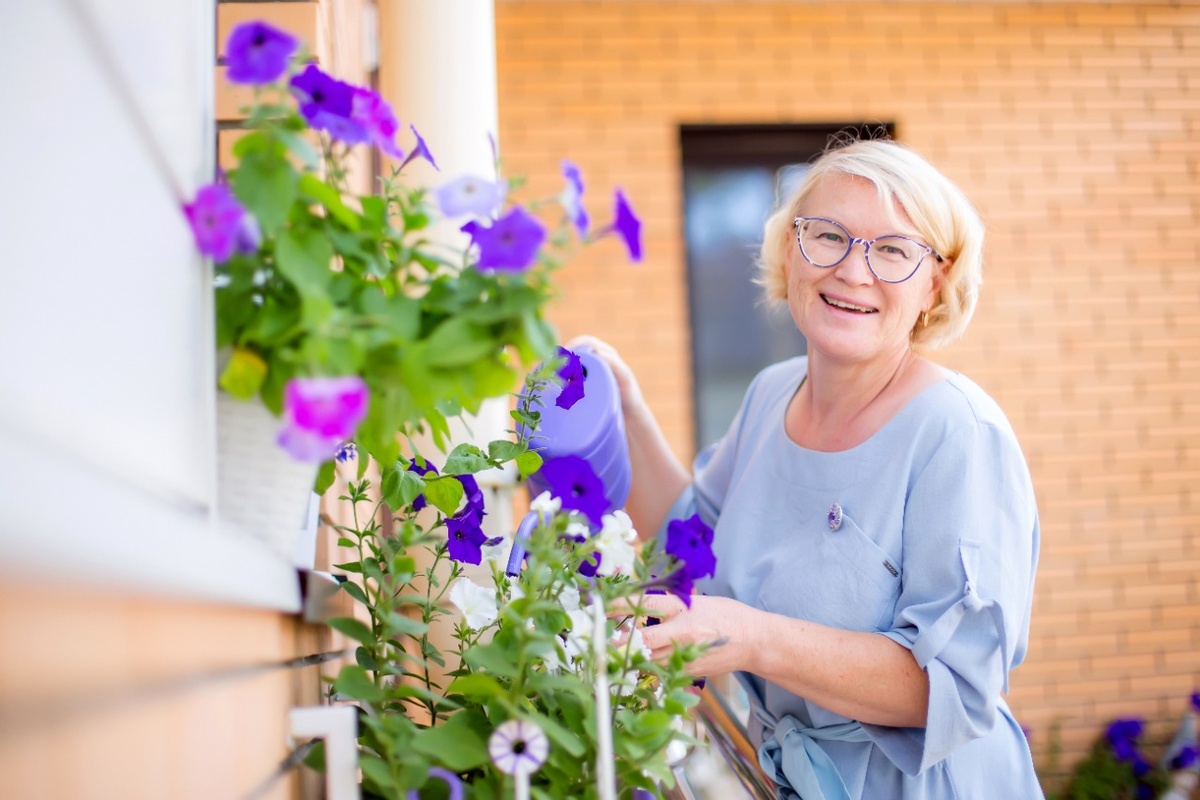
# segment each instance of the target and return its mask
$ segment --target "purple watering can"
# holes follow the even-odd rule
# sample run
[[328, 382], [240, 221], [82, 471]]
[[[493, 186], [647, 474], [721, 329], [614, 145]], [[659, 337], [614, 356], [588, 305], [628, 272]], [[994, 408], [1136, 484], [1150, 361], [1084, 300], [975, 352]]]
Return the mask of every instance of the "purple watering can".
[[[553, 397], [544, 397], [539, 427], [531, 445], [547, 461], [566, 456], [576, 456], [585, 459], [605, 487], [606, 513], [622, 508], [628, 496], [631, 483], [631, 466], [626, 439], [619, 389], [610, 367], [588, 347], [577, 350], [585, 377], [584, 396], [569, 409], [563, 409], [554, 404]], [[518, 575], [525, 555], [524, 543], [538, 523], [538, 513], [530, 511], [522, 520], [517, 529], [505, 573], [512, 577]], [[530, 497], [535, 498], [546, 490], [540, 471], [527, 478]]]

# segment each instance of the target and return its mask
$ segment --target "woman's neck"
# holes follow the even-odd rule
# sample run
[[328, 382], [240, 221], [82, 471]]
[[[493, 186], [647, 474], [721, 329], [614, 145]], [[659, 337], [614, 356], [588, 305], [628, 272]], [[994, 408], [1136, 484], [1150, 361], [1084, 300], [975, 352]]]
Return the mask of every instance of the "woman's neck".
[[944, 372], [906, 348], [868, 364], [838, 362], [810, 353], [807, 376], [788, 408], [786, 421], [788, 436], [798, 444], [815, 450], [834, 451], [848, 449], [862, 443], [882, 427], [920, 391], [944, 377]]

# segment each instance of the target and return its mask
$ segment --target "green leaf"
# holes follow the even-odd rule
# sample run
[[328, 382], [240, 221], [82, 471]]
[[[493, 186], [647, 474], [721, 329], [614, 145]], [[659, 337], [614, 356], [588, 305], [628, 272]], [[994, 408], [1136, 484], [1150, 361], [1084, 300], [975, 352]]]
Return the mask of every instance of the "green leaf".
[[392, 611], [387, 617], [385, 623], [385, 630], [389, 637], [399, 634], [414, 636], [420, 636], [428, 632], [429, 626], [420, 620], [414, 620]]
[[494, 641], [490, 644], [474, 646], [465, 652], [464, 659], [468, 665], [476, 669], [482, 669], [499, 676], [511, 678], [516, 677], [518, 670], [517, 665], [508, 650], [499, 643]]
[[505, 440], [493, 440], [488, 445], [488, 452], [489, 458], [495, 461], [505, 462], [519, 457], [526, 450], [519, 444]]
[[384, 500], [391, 509], [396, 510], [404, 508], [411, 504], [425, 489], [425, 483], [418, 474], [400, 466], [384, 469], [381, 484], [381, 492]]
[[363, 312], [372, 317], [398, 340], [402, 342], [414, 341], [419, 334], [421, 309], [419, 301], [402, 295], [387, 296], [375, 286], [370, 286], [363, 291], [358, 302]]
[[456, 446], [447, 457], [442, 471], [447, 475], [456, 475], [473, 474], [489, 468], [492, 466], [480, 448], [468, 443], [463, 443]]
[[369, 601], [361, 586], [350, 580], [340, 581], [340, 588], [361, 604], [365, 605], [369, 605]]
[[353, 699], [372, 703], [382, 701], [386, 695], [385, 691], [374, 684], [360, 665], [345, 665], [334, 682], [334, 687], [337, 692]]
[[462, 483], [452, 476], [434, 476], [426, 475], [423, 479], [425, 484], [424, 493], [427, 501], [440, 510], [447, 516], [453, 515], [461, 502], [464, 494]]
[[455, 772], [464, 772], [485, 764], [489, 759], [485, 736], [480, 732], [488, 729], [488, 722], [479, 711], [465, 710], [454, 715], [441, 724], [420, 731], [412, 740], [410, 746], [417, 751], [442, 762], [449, 769]]
[[427, 364], [433, 367], [455, 367], [467, 365], [476, 359], [487, 355], [499, 349], [501, 344], [488, 334], [487, 330], [461, 317], [451, 317], [437, 327], [423, 343], [424, 356]]
[[329, 619], [327, 624], [332, 628], [357, 641], [366, 644], [371, 643], [375, 638], [373, 633], [367, 625], [358, 619], [345, 617]]
[[290, 152], [302, 161], [304, 165], [310, 169], [316, 169], [319, 163], [319, 158], [315, 149], [309, 141], [302, 136], [290, 130], [280, 128], [275, 130], [275, 134]]
[[[394, 787], [392, 775], [386, 763], [378, 757], [367, 753], [361, 753], [359, 759], [359, 766], [363, 773], [366, 782], [375, 784], [375, 788], [382, 790]], [[390, 796], [391, 792], [378, 792], [383, 796]]]
[[293, 283], [301, 294], [324, 296], [330, 277], [330, 263], [333, 251], [328, 239], [315, 230], [287, 230], [280, 234], [276, 248], [276, 259], [280, 272]]
[[557, 338], [554, 329], [542, 318], [535, 313], [531, 311], [523, 314], [521, 318], [521, 340], [517, 343], [523, 363], [530, 364], [547, 359], [556, 352], [557, 344]]
[[254, 216], [266, 235], [274, 234], [284, 222], [297, 195], [298, 175], [282, 154], [282, 146], [249, 151], [242, 157], [238, 167], [230, 172], [229, 179], [238, 198]]
[[329, 211], [330, 215], [352, 231], [358, 231], [361, 227], [361, 222], [359, 216], [345, 205], [336, 189], [313, 175], [306, 173], [300, 177], [299, 184], [300, 190], [313, 199], [317, 201]]
[[585, 751], [585, 744], [577, 735], [548, 716], [534, 713], [533, 719], [546, 733], [549, 738], [559, 745], [571, 755], [577, 757], [582, 755]]
[[227, 364], [218, 381], [219, 386], [234, 398], [244, 401], [252, 400], [258, 393], [267, 374], [267, 364], [256, 352], [241, 348], [234, 348]]
[[543, 460], [538, 452], [531, 450], [527, 450], [516, 457], [516, 462], [521, 479], [524, 479], [535, 473], [542, 466]]
[[333, 484], [336, 478], [336, 464], [332, 459], [321, 463], [314, 486], [314, 492], [318, 494], [324, 494]]
[[461, 694], [468, 697], [483, 698], [503, 696], [506, 690], [493, 676], [480, 673], [473, 673], [456, 678], [445, 689], [445, 694]]
[[374, 223], [376, 228], [382, 228], [386, 222], [386, 204], [383, 198], [372, 195], [360, 197], [360, 203], [364, 217]]

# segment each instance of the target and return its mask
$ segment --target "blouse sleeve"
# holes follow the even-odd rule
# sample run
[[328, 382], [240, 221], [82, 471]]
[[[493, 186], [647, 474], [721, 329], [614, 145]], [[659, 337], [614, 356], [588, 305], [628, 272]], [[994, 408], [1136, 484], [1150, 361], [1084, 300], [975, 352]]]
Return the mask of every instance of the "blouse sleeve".
[[906, 774], [915, 775], [937, 763], [962, 745], [988, 733], [995, 725], [1001, 691], [1007, 691], [1008, 672], [1024, 659], [1039, 541], [1039, 528], [1033, 491], [1026, 464], [1010, 428], [978, 422], [946, 438], [911, 484], [904, 517], [902, 589], [891, 628], [883, 633], [910, 650], [928, 675], [930, 690], [925, 728], [897, 728], [863, 725], [884, 754]]

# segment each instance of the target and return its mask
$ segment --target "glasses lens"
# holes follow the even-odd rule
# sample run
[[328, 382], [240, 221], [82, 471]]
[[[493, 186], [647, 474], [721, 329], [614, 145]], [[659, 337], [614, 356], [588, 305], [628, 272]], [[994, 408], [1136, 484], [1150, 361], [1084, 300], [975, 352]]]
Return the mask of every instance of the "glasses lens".
[[927, 252], [920, 244], [903, 236], [884, 236], [876, 239], [871, 246], [867, 257], [871, 267], [881, 280], [897, 282], [905, 280], [914, 272]]
[[835, 265], [845, 257], [850, 247], [849, 233], [837, 223], [819, 219], [802, 220], [798, 229], [798, 239], [802, 252], [809, 261], [818, 267], [829, 267]]

